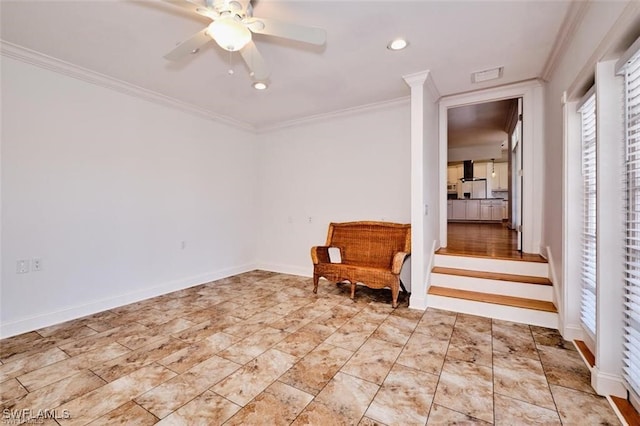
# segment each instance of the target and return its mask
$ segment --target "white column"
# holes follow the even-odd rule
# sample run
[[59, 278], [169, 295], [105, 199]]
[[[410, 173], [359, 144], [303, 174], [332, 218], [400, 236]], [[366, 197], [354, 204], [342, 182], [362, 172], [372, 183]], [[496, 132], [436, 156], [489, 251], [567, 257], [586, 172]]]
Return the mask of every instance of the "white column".
[[412, 268], [411, 272], [412, 292], [410, 303], [410, 307], [416, 309], [426, 309], [427, 305], [426, 295], [428, 278], [432, 266], [437, 235], [438, 220], [440, 212], [439, 199], [440, 191], [446, 188], [446, 179], [442, 182], [438, 175], [439, 167], [437, 120], [438, 111], [435, 102], [438, 98], [437, 91], [430, 77], [430, 71], [426, 71], [402, 77], [411, 88], [411, 213], [412, 235]]
[[615, 75], [615, 60], [597, 63], [596, 67], [597, 167], [597, 286], [596, 309], [596, 366], [592, 372], [591, 383], [598, 394], [626, 397], [626, 392], [622, 379], [623, 326], [624, 322], [623, 307], [624, 286], [623, 263], [623, 193], [622, 189], [623, 151], [622, 139], [624, 134], [622, 101], [623, 85], [623, 78]]

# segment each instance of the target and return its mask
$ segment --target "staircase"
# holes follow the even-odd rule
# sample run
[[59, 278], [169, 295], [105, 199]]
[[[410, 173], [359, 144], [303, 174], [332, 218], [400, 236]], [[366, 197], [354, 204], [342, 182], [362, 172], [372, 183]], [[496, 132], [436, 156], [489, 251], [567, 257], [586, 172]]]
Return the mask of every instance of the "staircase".
[[435, 265], [432, 270], [430, 286], [428, 292], [428, 306], [440, 309], [558, 329], [558, 313], [553, 301], [553, 287], [549, 278], [548, 263], [516, 260], [507, 260], [479, 257], [472, 257], [444, 254], [435, 254]]

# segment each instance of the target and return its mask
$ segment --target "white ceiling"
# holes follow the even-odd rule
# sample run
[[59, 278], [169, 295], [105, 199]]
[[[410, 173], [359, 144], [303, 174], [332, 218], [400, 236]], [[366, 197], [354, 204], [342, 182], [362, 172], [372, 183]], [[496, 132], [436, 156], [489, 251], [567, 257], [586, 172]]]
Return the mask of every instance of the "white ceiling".
[[[190, 104], [206, 113], [228, 117], [258, 128], [310, 116], [401, 98], [410, 94], [402, 75], [430, 70], [441, 96], [540, 77], [569, 6], [569, 1], [514, 0], [510, 1], [280, 1], [254, 0], [254, 15], [325, 28], [328, 41], [323, 48], [255, 34], [254, 39], [271, 70], [271, 84], [268, 90], [259, 93], [250, 86], [251, 80], [238, 53], [230, 54], [211, 42], [197, 54], [178, 64], [168, 62], [162, 57], [177, 44], [208, 25], [209, 20], [164, 1], [16, 0], [0, 2], [0, 33], [2, 40]], [[504, 65], [504, 74], [501, 79], [479, 84], [471, 84], [470, 72]], [[398, 36], [405, 36], [411, 44], [405, 51], [393, 52], [386, 49], [387, 42]], [[236, 73], [228, 75], [229, 61]]]

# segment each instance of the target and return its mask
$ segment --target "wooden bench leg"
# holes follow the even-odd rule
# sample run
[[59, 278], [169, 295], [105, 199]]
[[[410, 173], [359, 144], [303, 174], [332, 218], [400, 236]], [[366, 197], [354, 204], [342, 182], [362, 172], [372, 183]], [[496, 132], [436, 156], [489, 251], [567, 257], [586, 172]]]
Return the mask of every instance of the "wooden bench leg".
[[354, 301], [355, 301], [355, 294], [356, 284], [355, 282], [351, 282], [351, 300]]
[[405, 294], [408, 293], [408, 292], [405, 287], [401, 280], [399, 281], [400, 287]]
[[318, 285], [319, 281], [319, 275], [318, 275], [314, 273], [313, 278], [314, 287], [313, 292], [315, 294], [317, 294]]
[[391, 288], [392, 294], [392, 308], [397, 308], [398, 304], [397, 300], [398, 298], [399, 292], [399, 288], [395, 287], [396, 288]]

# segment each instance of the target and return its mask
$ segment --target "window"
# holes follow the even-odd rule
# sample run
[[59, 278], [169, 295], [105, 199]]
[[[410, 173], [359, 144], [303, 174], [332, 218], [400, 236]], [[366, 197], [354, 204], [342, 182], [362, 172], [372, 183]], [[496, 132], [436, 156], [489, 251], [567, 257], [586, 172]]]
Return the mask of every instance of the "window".
[[583, 219], [581, 265], [581, 282], [582, 286], [581, 307], [581, 320], [586, 330], [590, 333], [593, 339], [596, 334], [596, 198], [596, 98], [595, 93], [592, 89], [585, 96], [583, 103], [579, 110], [581, 114], [582, 167], [583, 191]]
[[629, 60], [624, 62], [622, 69], [625, 77], [625, 181], [626, 185], [625, 228], [625, 322], [624, 376], [628, 386], [635, 394], [636, 398], [640, 393], [640, 52], [636, 52]]

